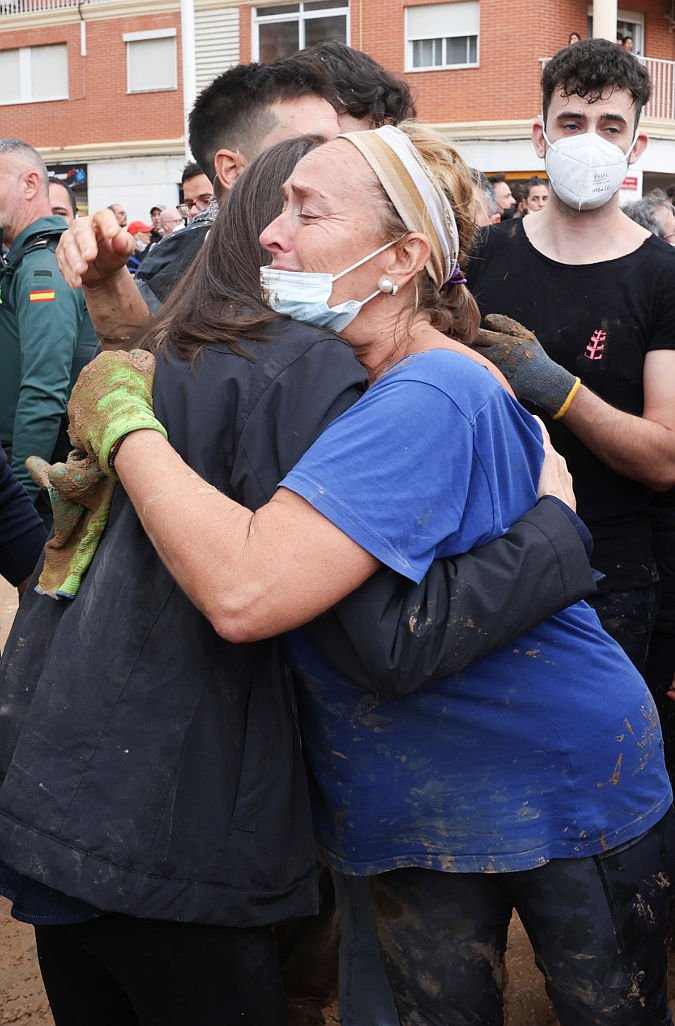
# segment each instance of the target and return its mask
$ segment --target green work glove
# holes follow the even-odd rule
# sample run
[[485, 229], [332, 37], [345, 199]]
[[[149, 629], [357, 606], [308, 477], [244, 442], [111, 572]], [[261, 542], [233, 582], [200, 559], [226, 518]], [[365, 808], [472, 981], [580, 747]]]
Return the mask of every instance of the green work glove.
[[485, 323], [491, 331], [481, 328], [472, 346], [499, 368], [512, 387], [518, 399], [532, 402], [557, 420], [565, 414], [581, 383], [580, 379], [549, 358], [534, 334], [518, 322], [504, 315], [492, 314], [485, 317]]
[[94, 457], [103, 473], [109, 476], [113, 474], [111, 459], [115, 454], [118, 442], [129, 433], [143, 429], [155, 430], [167, 437], [166, 428], [154, 417], [152, 393], [156, 360], [151, 353], [139, 350], [128, 351], [105, 351], [84, 367], [72, 391], [68, 407], [70, 440], [75, 448]]
[[36, 590], [53, 598], [74, 598], [80, 586], [81, 581], [93, 558], [101, 536], [106, 526], [116, 479], [103, 473], [94, 458], [79, 451], [71, 451], [66, 463], [49, 464], [39, 457], [28, 457], [26, 465], [34, 480], [40, 487], [48, 491], [54, 518], [54, 536], [46, 543], [44, 564]]

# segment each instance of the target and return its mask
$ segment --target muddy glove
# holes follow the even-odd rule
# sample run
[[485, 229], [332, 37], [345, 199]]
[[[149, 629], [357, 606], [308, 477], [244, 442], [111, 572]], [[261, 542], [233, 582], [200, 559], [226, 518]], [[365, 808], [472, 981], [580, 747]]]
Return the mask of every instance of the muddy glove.
[[152, 394], [155, 366], [155, 358], [151, 353], [139, 350], [129, 352], [105, 351], [84, 367], [72, 391], [68, 407], [70, 440], [75, 448], [95, 458], [104, 474], [113, 476], [112, 463], [120, 442], [128, 433], [143, 429], [157, 430], [167, 438], [166, 428], [154, 417]]
[[36, 590], [53, 598], [75, 598], [83, 576], [91, 563], [101, 536], [106, 525], [116, 481], [102, 472], [95, 459], [76, 450], [70, 452], [66, 463], [49, 464], [39, 457], [28, 457], [26, 465], [35, 482], [49, 493], [54, 519], [54, 536], [46, 543], [44, 564]]
[[519, 400], [532, 402], [551, 415], [554, 419], [558, 419], [566, 413], [581, 383], [580, 379], [549, 358], [534, 334], [518, 322], [504, 315], [490, 314], [484, 319], [489, 330], [481, 328], [472, 346], [498, 367], [511, 385]]

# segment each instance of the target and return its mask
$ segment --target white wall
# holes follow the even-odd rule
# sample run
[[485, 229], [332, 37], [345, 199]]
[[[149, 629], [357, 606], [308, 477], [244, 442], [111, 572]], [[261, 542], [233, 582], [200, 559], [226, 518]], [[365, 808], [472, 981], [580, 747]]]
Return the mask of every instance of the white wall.
[[114, 203], [120, 203], [128, 213], [128, 222], [139, 219], [149, 224], [150, 208], [155, 205], [175, 206], [179, 197], [178, 187], [185, 161], [183, 156], [177, 157], [151, 157], [132, 159], [116, 159], [88, 162], [88, 201], [90, 213]]

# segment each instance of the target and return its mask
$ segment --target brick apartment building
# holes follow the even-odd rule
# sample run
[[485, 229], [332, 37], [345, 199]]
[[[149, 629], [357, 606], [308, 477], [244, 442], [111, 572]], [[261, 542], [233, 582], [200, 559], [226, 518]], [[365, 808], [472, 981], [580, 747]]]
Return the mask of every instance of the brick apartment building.
[[430, 3], [425, 0], [307, 0], [303, 2], [231, 0], [0, 0], [0, 136], [22, 137], [38, 148], [49, 164], [75, 186], [82, 210], [120, 201], [133, 218], [147, 218], [152, 203], [175, 204], [185, 153], [185, 116], [197, 92], [219, 72], [240, 61], [267, 60], [324, 39], [339, 39], [367, 52], [391, 70], [405, 75], [416, 91], [419, 115], [456, 141], [469, 162], [489, 173], [503, 171], [522, 179], [543, 169], [529, 142], [532, 121], [539, 112], [539, 77], [542, 63], [566, 43], [571, 31], [593, 35], [593, 16], [599, 21], [633, 37], [635, 50], [653, 75], [654, 95], [643, 122], [651, 142], [629, 182], [633, 197], [643, 189], [675, 182], [675, 0], [633, 0], [640, 10], [615, 10], [611, 0], [472, 0]]

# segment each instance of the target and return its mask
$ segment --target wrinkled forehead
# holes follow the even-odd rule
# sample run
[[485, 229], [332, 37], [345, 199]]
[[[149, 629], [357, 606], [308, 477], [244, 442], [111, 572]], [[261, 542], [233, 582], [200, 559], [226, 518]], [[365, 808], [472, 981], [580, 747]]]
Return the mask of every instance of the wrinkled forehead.
[[358, 190], [363, 190], [377, 182], [377, 177], [362, 154], [351, 143], [338, 138], [317, 147], [305, 155], [298, 163], [289, 178], [287, 183], [313, 186], [337, 195], [357, 190], [353, 197], [356, 201], [359, 194]]

